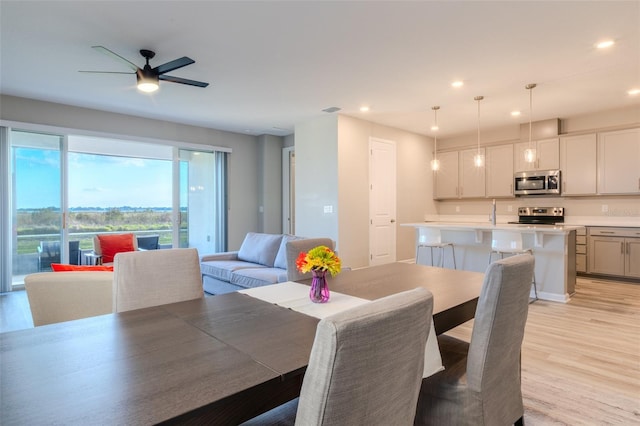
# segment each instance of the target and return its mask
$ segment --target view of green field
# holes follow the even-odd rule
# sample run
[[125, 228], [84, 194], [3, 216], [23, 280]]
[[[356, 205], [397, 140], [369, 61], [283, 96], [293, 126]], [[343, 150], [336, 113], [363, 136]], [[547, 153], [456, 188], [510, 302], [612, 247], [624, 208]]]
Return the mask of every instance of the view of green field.
[[[137, 210], [133, 209], [112, 208], [99, 211], [71, 211], [66, 222], [69, 229], [70, 240], [80, 240], [80, 249], [93, 249], [93, 236], [100, 233], [133, 232], [137, 234], [160, 234], [160, 244], [172, 244], [171, 212], [167, 210], [141, 209]], [[62, 220], [60, 210], [53, 208], [44, 208], [17, 212], [17, 231], [18, 241], [17, 254], [35, 253], [41, 241], [59, 241]], [[181, 229], [186, 228], [186, 221], [187, 215], [183, 213]]]

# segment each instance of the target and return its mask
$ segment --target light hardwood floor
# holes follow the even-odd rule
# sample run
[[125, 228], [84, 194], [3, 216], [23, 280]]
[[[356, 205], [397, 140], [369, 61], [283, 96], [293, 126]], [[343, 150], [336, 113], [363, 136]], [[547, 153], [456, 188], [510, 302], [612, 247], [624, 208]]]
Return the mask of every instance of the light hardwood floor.
[[[540, 301], [529, 305], [529, 312], [522, 352], [522, 385], [525, 407], [525, 422], [526, 426], [551, 425], [640, 425], [640, 284], [582, 278], [578, 279], [575, 295], [568, 304]], [[2, 332], [32, 327], [27, 297], [23, 291], [0, 295], [0, 328]], [[472, 325], [472, 320], [448, 333], [460, 338], [469, 339]]]
[[[640, 425], [640, 284], [582, 278], [578, 280], [575, 294], [568, 304], [540, 301], [529, 305], [529, 313], [522, 350], [522, 388], [525, 407], [525, 422], [526, 426], [552, 425]], [[453, 330], [449, 334], [469, 340], [472, 327], [471, 321]]]

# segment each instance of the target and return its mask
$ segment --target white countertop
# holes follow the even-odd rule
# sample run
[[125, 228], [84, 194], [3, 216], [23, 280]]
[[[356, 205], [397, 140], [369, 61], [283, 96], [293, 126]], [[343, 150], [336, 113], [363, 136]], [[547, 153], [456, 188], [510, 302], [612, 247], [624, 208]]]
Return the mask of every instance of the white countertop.
[[488, 222], [462, 222], [440, 221], [424, 221], [426, 222], [408, 223], [404, 223], [400, 226], [413, 227], [426, 227], [439, 228], [445, 230], [478, 231], [505, 230], [522, 232], [523, 233], [544, 233], [563, 234], [572, 231], [584, 228], [582, 225], [531, 225], [519, 224], [497, 223], [495, 226]]

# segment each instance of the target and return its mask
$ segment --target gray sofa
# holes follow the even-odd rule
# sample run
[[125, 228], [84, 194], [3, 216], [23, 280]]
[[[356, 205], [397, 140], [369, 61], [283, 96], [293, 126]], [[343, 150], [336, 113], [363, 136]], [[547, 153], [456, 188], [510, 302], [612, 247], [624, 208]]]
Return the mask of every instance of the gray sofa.
[[200, 260], [204, 291], [210, 294], [223, 294], [243, 289], [257, 287], [301, 278], [300, 274], [295, 268], [295, 261], [299, 253], [320, 245], [324, 245], [333, 249], [334, 245], [332, 240], [328, 238], [307, 238], [285, 234], [270, 234], [250, 232], [246, 236], [239, 250], [202, 256]]

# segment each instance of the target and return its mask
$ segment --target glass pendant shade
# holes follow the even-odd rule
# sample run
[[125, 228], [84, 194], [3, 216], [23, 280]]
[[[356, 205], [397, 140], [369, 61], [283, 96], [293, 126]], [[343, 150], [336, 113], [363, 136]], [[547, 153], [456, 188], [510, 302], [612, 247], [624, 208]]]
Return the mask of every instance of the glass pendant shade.
[[525, 162], [530, 163], [534, 163], [537, 157], [536, 148], [532, 146], [532, 91], [536, 86], [536, 84], [529, 84], [524, 87], [529, 91], [530, 104], [529, 121], [529, 143], [528, 147], [524, 152], [524, 156]]
[[[437, 158], [437, 136], [438, 135], [434, 136], [434, 157], [432, 161], [430, 163], [432, 171], [438, 171], [440, 168], [440, 163], [438, 159]], [[441, 107], [437, 106], [431, 107], [434, 111], [434, 125], [430, 128], [435, 131], [439, 129], [437, 121], [437, 111]]]
[[535, 162], [537, 156], [536, 153], [536, 149], [534, 148], [529, 148], [525, 150], [524, 151], [525, 162], [531, 163]]
[[483, 167], [485, 163], [485, 159], [484, 155], [480, 152], [480, 102], [485, 97], [481, 96], [477, 96], [473, 99], [478, 102], [478, 127], [477, 148], [477, 152], [474, 156], [474, 163], [475, 167], [479, 168]]
[[484, 166], [485, 156], [479, 153], [475, 154], [477, 155], [474, 155], [474, 165], [479, 168]]

